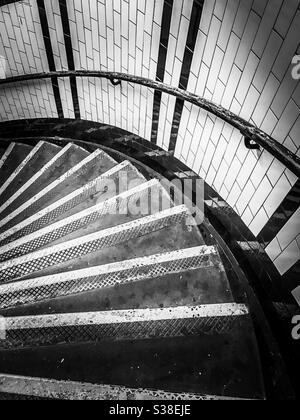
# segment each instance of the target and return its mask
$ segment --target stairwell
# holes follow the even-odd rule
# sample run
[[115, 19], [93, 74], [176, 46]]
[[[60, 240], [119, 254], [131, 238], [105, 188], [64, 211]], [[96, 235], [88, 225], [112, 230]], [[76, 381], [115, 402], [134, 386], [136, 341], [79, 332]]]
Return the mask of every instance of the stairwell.
[[[71, 143], [61, 147], [42, 140], [35, 147], [13, 142], [2, 153], [0, 164], [0, 313], [5, 327], [5, 335], [0, 341], [0, 398], [101, 399], [265, 399], [265, 390], [256, 335], [247, 302], [236, 302], [217, 245], [208, 245], [187, 205], [175, 205], [159, 179], [147, 178], [129, 161], [118, 162], [100, 148], [92, 153]], [[139, 208], [140, 204], [153, 201], [158, 205], [148, 213], [127, 210]], [[128, 183], [122, 182], [125, 173]]]

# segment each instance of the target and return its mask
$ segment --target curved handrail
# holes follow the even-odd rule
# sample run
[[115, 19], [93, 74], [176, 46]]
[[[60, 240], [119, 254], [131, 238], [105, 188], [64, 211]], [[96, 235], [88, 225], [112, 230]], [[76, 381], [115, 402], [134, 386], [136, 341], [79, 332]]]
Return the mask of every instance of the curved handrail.
[[196, 95], [182, 89], [173, 87], [163, 83], [149, 79], [128, 74], [114, 72], [79, 70], [73, 71], [59, 71], [43, 73], [21, 75], [4, 79], [0, 79], [0, 86], [8, 84], [40, 79], [74, 77], [85, 77], [104, 78], [110, 80], [115, 85], [117, 81], [123, 81], [140, 85], [169, 94], [183, 100], [191, 103], [207, 111], [233, 126], [240, 131], [247, 141], [251, 140], [269, 152], [283, 164], [300, 179], [300, 158], [270, 136], [244, 119], [223, 107]]

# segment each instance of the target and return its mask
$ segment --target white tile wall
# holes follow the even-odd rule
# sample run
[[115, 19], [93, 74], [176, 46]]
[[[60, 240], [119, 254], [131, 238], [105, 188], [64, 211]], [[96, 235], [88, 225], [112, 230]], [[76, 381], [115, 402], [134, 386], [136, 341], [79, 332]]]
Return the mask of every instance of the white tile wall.
[[[193, 73], [189, 87], [191, 91], [208, 98], [212, 95], [213, 100], [236, 113], [260, 127], [291, 150], [299, 153], [300, 147], [299, 105], [300, 99], [300, 91], [299, 82], [292, 79], [290, 71], [290, 63], [299, 43], [300, 18], [296, 2], [291, 0], [289, 8], [284, 0], [271, 0], [257, 1], [247, 0], [227, 1], [222, 22], [220, 18], [224, 0], [216, 0], [208, 19], [202, 18], [197, 43], [199, 50], [192, 65]], [[234, 208], [254, 234], [258, 235], [277, 209], [297, 180], [287, 172], [281, 164], [266, 152], [259, 153], [245, 149], [242, 136], [234, 130], [212, 129], [213, 137], [207, 138], [205, 129], [196, 132], [189, 118], [189, 109], [185, 106], [179, 132], [179, 141], [174, 156], [187, 162], [194, 162], [188, 155], [193, 154], [198, 144], [202, 160], [195, 160], [192, 168], [204, 178]], [[294, 231], [294, 240], [299, 233], [300, 225]], [[223, 124], [217, 120], [215, 123], [219, 129]], [[216, 147], [212, 154], [211, 140]], [[187, 131], [193, 136], [186, 138]], [[204, 128], [207, 123], [202, 121], [201, 124]], [[197, 115], [201, 121], [201, 112]], [[209, 147], [202, 147], [203, 142]]]
[[[16, 76], [16, 75], [49, 71], [37, 5], [36, 0], [25, 0], [27, 1], [9, 4], [0, 8], [0, 55], [4, 57], [6, 65], [5, 72], [5, 77]], [[34, 82], [18, 84], [17, 86], [11, 86], [0, 90], [0, 121], [29, 118], [57, 117], [56, 107], [51, 82], [46, 80]]]
[[280, 273], [283, 274], [299, 260], [300, 256], [299, 238], [300, 238], [299, 230], [300, 220], [300, 208], [291, 218], [288, 222], [278, 234], [276, 238], [272, 241], [266, 249], [266, 251], [274, 263]]
[[[163, 1], [146, 2], [142, 0], [128, 1], [116, 1], [92, 0], [88, 2], [81, 0], [67, 1], [68, 11], [70, 19], [71, 38], [73, 46], [76, 69], [105, 70], [129, 73], [155, 80], [160, 38]], [[78, 82], [78, 89], [81, 118], [118, 126], [150, 140], [151, 136], [153, 105], [153, 91], [133, 85], [122, 84], [122, 87], [114, 87], [105, 80], [99, 81], [88, 79]]]

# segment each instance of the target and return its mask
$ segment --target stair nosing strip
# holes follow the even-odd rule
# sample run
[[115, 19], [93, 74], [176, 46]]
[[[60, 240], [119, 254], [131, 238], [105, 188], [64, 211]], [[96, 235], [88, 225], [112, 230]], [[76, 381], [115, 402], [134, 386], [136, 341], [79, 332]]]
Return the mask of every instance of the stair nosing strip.
[[43, 315], [12, 317], [8, 317], [4, 319], [6, 331], [36, 329], [79, 326], [107, 325], [128, 323], [131, 324], [135, 323], [167, 321], [177, 319], [213, 318], [236, 317], [246, 316], [250, 314], [246, 305], [235, 303], [223, 303], [221, 304], [216, 304], [193, 306], [188, 306], [148, 309], [142, 309], [120, 310], [95, 312], [75, 313], [48, 315]]
[[208, 395], [182, 391], [169, 391], [157, 389], [141, 388], [133, 388], [119, 385], [97, 384], [75, 381], [57, 380], [53, 379], [4, 374], [0, 374], [0, 393], [10, 394], [14, 395], [31, 396], [43, 398], [79, 400], [107, 400], [108, 394], [111, 399], [122, 401], [127, 399], [134, 400], [143, 400], [146, 398], [153, 400], [163, 400], [165, 401], [176, 400], [245, 400], [238, 397], [228, 397], [213, 395]]
[[1, 169], [12, 152], [16, 145], [16, 143], [12, 142], [6, 149], [4, 153], [0, 159], [0, 169]]

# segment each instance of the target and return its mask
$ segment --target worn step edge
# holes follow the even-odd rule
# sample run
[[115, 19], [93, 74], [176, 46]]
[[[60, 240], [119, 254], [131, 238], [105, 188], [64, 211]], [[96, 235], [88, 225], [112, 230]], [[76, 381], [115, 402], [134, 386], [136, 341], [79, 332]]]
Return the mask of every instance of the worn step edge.
[[18, 238], [30, 234], [51, 222], [61, 215], [81, 202], [91, 195], [97, 193], [103, 186], [103, 182], [107, 179], [114, 178], [120, 171], [134, 171], [140, 179], [145, 180], [144, 176], [138, 172], [134, 166], [128, 161], [124, 161], [117, 165], [93, 180], [52, 204], [7, 230], [0, 233], [0, 243], [2, 244], [9, 243], [11, 238], [18, 234], [20, 234]]
[[20, 165], [18, 166], [6, 181], [0, 188], [0, 197], [3, 193], [11, 183], [19, 174], [22, 170], [38, 152], [45, 143], [44, 141], [40, 141], [30, 152]]
[[45, 165], [36, 173], [18, 190], [1, 206], [0, 207], [0, 218], [1, 216], [1, 212], [2, 212], [8, 207], [22, 194], [38, 180], [39, 178], [62, 158], [72, 146], [74, 144], [70, 143], [61, 150]]
[[12, 142], [5, 151], [1, 158], [0, 159], [0, 169], [1, 169], [10, 155], [13, 151], [16, 145], [16, 143]]
[[103, 288], [140, 281], [144, 279], [151, 278], [202, 268], [204, 269], [217, 266], [218, 269], [224, 271], [223, 267], [220, 260], [218, 265], [218, 253], [215, 247], [200, 246], [197, 247], [139, 258], [68, 272], [27, 280], [0, 285], [0, 308], [5, 309], [49, 299], [82, 293]]
[[137, 388], [129, 388], [124, 386], [112, 385], [104, 385], [70, 381], [55, 380], [51, 379], [27, 377], [14, 375], [0, 374], [0, 394], [30, 397], [46, 399], [69, 400], [117, 400], [121, 401], [132, 400], [155, 400], [159, 401], [182, 400], [238, 400], [240, 398], [209, 395], [204, 395], [187, 392], [175, 392], [162, 390]]
[[163, 228], [172, 224], [183, 222], [185, 220], [187, 224], [193, 225], [189, 222], [192, 217], [187, 207], [183, 205], [175, 207], [120, 225], [119, 225], [65, 242], [7, 261], [0, 263], [0, 282], [4, 282], [37, 272], [54, 265], [80, 257], [107, 247], [133, 239]]
[[53, 191], [57, 187], [68, 179], [72, 177], [81, 174], [85, 167], [86, 167], [94, 160], [100, 159], [107, 156], [103, 151], [98, 149], [93, 153], [88, 156], [52, 183], [37, 194], [31, 198], [18, 208], [1, 220], [0, 221], [0, 227], [4, 226], [11, 221], [16, 217], [33, 206], [42, 198]]
[[230, 334], [236, 327], [240, 328], [240, 319], [250, 315], [248, 309], [244, 304], [230, 303], [217, 304], [148, 309], [120, 310], [95, 312], [29, 316], [6, 318], [1, 320], [4, 333], [0, 344], [0, 348], [7, 349], [80, 342], [92, 342], [102, 340], [129, 340], [197, 336], [202, 333], [209, 334]]
[[[88, 224], [100, 219], [107, 214], [111, 214], [118, 212], [123, 215], [128, 205], [128, 201], [134, 197], [140, 198], [144, 195], [148, 195], [150, 190], [155, 187], [159, 190], [166, 193], [158, 180], [154, 179], [145, 183], [141, 184], [134, 188], [128, 190], [94, 206], [84, 210], [43, 228], [3, 246], [0, 249], [0, 262], [24, 255], [48, 244], [51, 242], [63, 237], [88, 225]], [[168, 200], [164, 200], [165, 205]], [[170, 198], [169, 205], [170, 207]]]

